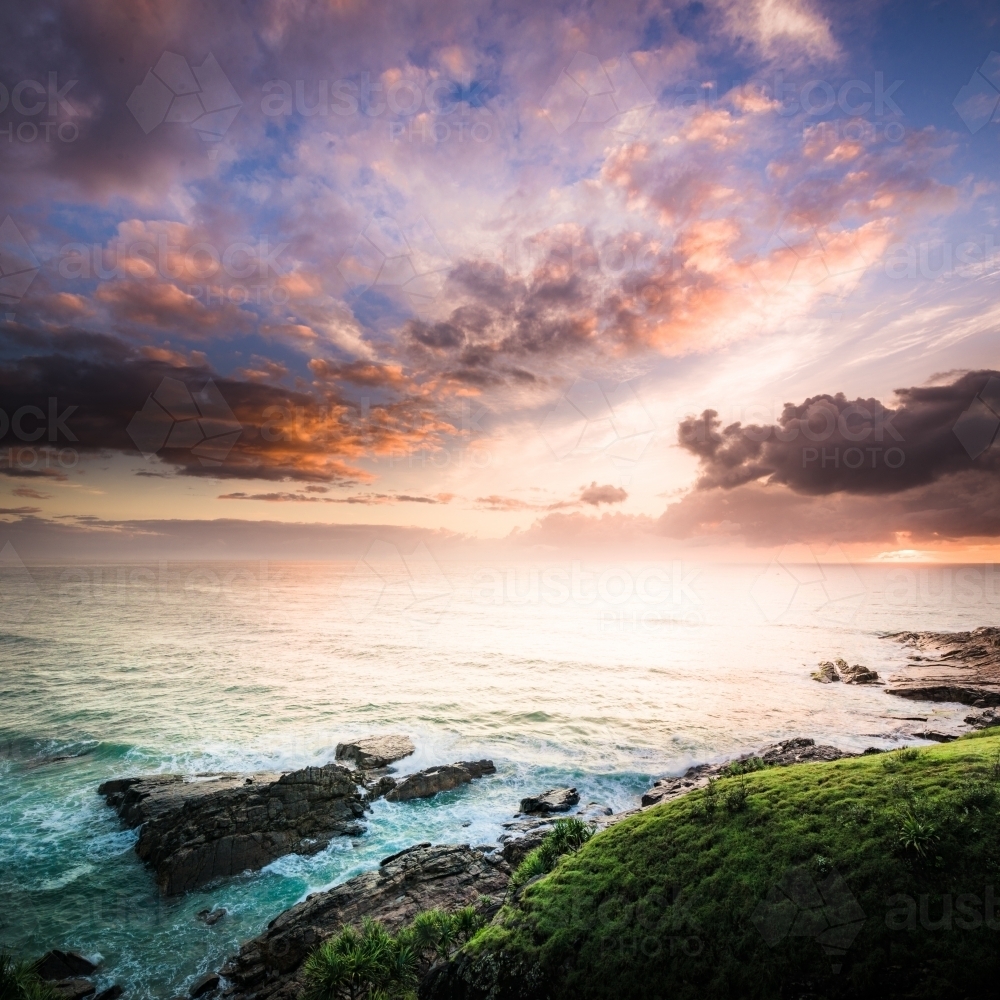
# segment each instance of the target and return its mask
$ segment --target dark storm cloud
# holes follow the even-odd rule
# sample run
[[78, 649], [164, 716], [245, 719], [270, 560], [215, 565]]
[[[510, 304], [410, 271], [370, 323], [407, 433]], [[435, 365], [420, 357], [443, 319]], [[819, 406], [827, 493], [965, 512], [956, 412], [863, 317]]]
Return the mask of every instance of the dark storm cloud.
[[[741, 536], [754, 545], [814, 540], [889, 543], [906, 539], [920, 542], [1000, 537], [1000, 446], [988, 444], [1000, 421], [987, 404], [1000, 410], [998, 373], [986, 370], [959, 374], [946, 383], [896, 390], [896, 406], [885, 406], [875, 399], [847, 399], [844, 394], [814, 396], [799, 404], [787, 403], [776, 425], [721, 425], [714, 410], [681, 422], [678, 441], [701, 461], [701, 473], [694, 490], [663, 513], [657, 529], [675, 539], [704, 535]], [[856, 469], [851, 467], [861, 455], [864, 460]]]
[[[51, 336], [16, 328], [0, 335], [0, 356], [7, 356], [0, 368], [0, 386], [5, 416], [0, 419], [1, 445], [70, 447], [81, 453], [140, 453], [127, 428], [167, 377], [198, 394], [212, 374], [204, 368], [170, 364], [108, 336], [86, 333], [67, 333]], [[404, 448], [427, 440], [426, 414], [407, 405], [372, 408], [363, 426], [358, 425], [356, 410], [331, 391], [319, 397], [265, 384], [217, 376], [212, 379], [241, 432], [220, 464], [204, 464], [190, 442], [178, 447], [165, 446], [155, 452], [158, 460], [186, 475], [244, 479], [357, 482], [372, 478], [349, 463], [363, 455]]]
[[855, 493], [888, 495], [937, 481], [944, 476], [973, 469], [976, 476], [996, 477], [1000, 465], [1000, 450], [990, 450], [978, 457], [974, 466], [954, 428], [996, 372], [980, 371], [965, 373], [946, 384], [896, 389], [897, 405], [888, 407], [875, 398], [849, 400], [843, 393], [816, 395], [799, 404], [787, 403], [776, 424], [765, 425], [734, 423], [723, 428], [714, 409], [680, 423], [677, 435], [680, 445], [699, 458], [702, 466], [696, 489], [731, 489], [764, 478], [805, 494]]

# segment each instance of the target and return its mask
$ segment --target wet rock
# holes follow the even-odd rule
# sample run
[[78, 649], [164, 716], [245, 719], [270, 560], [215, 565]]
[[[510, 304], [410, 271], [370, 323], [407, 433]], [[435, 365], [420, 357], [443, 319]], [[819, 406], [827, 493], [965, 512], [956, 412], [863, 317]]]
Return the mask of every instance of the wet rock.
[[576, 812], [575, 816], [585, 821], [603, 821], [605, 818], [613, 815], [613, 810], [609, 807], [603, 804], [595, 802], [591, 802]]
[[854, 684], [859, 685], [879, 683], [879, 676], [877, 672], [860, 664], [848, 665], [844, 662], [843, 666], [838, 667], [843, 681], [848, 684]]
[[70, 978], [52, 984], [55, 993], [59, 1000], [82, 1000], [95, 994], [97, 989], [90, 980], [82, 978]]
[[36, 965], [36, 970], [41, 979], [53, 981], [66, 980], [90, 975], [97, 971], [98, 966], [77, 952], [69, 952], [53, 949], [45, 954]]
[[303, 986], [297, 977], [304, 959], [321, 943], [347, 925], [359, 926], [363, 916], [379, 920], [393, 933], [412, 920], [417, 913], [436, 907], [449, 911], [480, 903], [481, 897], [487, 897], [486, 915], [493, 915], [502, 903], [511, 871], [503, 861], [492, 860], [482, 851], [459, 845], [419, 845], [385, 859], [376, 871], [367, 872], [294, 906], [277, 917], [260, 936], [246, 943], [222, 970], [222, 975], [233, 984], [227, 988], [229, 1000], [291, 1000], [298, 997]]
[[495, 773], [496, 769], [491, 760], [456, 762], [458, 763], [429, 768], [402, 778], [395, 783], [395, 787], [388, 791], [385, 796], [388, 801], [397, 802], [429, 797], [441, 792], [453, 789], [485, 775]]
[[833, 663], [829, 661], [824, 661], [819, 665], [819, 669], [811, 674], [811, 678], [821, 683], [831, 683], [840, 681], [839, 673]]
[[811, 738], [794, 738], [765, 747], [755, 754], [747, 754], [726, 762], [701, 764], [690, 767], [680, 776], [663, 778], [655, 782], [652, 788], [642, 796], [641, 805], [646, 808], [671, 800], [699, 788], [705, 787], [711, 778], [719, 777], [733, 765], [758, 757], [768, 766], [788, 766], [794, 764], [821, 761], [831, 761], [856, 755], [828, 745], [818, 745]]
[[952, 742], [958, 738], [956, 734], [949, 734], [931, 730], [928, 730], [920, 732], [916, 732], [911, 735], [916, 738], [942, 743]]
[[529, 796], [520, 801], [520, 814], [548, 814], [554, 812], [566, 812], [579, 803], [579, 795], [575, 787], [553, 788], [534, 796]]
[[368, 794], [368, 801], [371, 802], [385, 796], [396, 787], [396, 779], [389, 775], [381, 775], [374, 779], [369, 781], [362, 780], [360, 783], [366, 786]]
[[811, 677], [821, 683], [830, 683], [840, 681], [850, 684], [873, 684], [879, 682], [879, 677], [876, 671], [859, 664], [850, 665], [840, 657], [832, 661], [825, 661], [820, 664], [818, 670], [812, 673]]
[[350, 771], [334, 763], [283, 774], [256, 774], [248, 784], [245, 775], [208, 775], [187, 779], [175, 774], [114, 780], [101, 785], [98, 790], [128, 826], [141, 828], [135, 852], [154, 868], [161, 891], [167, 895], [182, 893], [220, 878], [260, 868], [289, 853], [310, 854], [323, 849], [335, 835], [360, 835], [365, 827], [358, 822], [365, 809]]
[[891, 678], [887, 693], [914, 700], [953, 702], [984, 708], [1000, 706], [1000, 627], [982, 627], [969, 632], [901, 632], [886, 636], [913, 650], [902, 673]]
[[350, 760], [363, 770], [382, 768], [415, 752], [415, 746], [409, 736], [397, 735], [372, 736], [348, 743], [343, 743], [336, 746], [335, 755], [337, 760]]
[[541, 845], [545, 836], [554, 829], [555, 819], [539, 819], [514, 821], [503, 824], [504, 831], [498, 839], [500, 844], [500, 855], [512, 868], [516, 868], [528, 853]]
[[190, 998], [196, 998], [218, 989], [220, 982], [220, 977], [218, 973], [211, 972], [205, 974], [197, 979], [192, 985], [189, 991]]
[[93, 1000], [118, 1000], [122, 996], [124, 991], [122, 986], [115, 984], [110, 987], [96, 994]]
[[986, 709], [979, 713], [974, 713], [965, 717], [964, 722], [974, 729], [979, 730], [1000, 725], [1000, 716], [992, 709]]
[[204, 909], [198, 912], [197, 918], [206, 924], [212, 926], [226, 916], [228, 911], [224, 908], [216, 908], [214, 909]]

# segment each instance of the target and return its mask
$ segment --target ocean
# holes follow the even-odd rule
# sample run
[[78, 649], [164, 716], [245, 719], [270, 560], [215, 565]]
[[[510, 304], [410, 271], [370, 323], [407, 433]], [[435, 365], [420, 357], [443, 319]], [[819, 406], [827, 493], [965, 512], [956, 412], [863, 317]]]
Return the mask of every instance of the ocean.
[[[959, 727], [967, 708], [896, 700], [881, 688], [817, 684], [809, 676], [820, 660], [841, 656], [890, 676], [907, 652], [886, 633], [998, 624], [999, 600], [991, 566], [850, 565], [786, 556], [767, 565], [715, 566], [683, 562], [601, 564], [557, 559], [490, 565], [437, 563], [425, 548], [404, 557], [392, 546], [374, 547], [360, 564], [247, 562], [6, 568], [0, 598], [0, 945], [28, 957], [58, 946], [101, 958], [100, 989], [117, 981], [134, 999], [178, 997], [200, 973], [214, 969], [281, 911], [310, 893], [375, 867], [381, 858], [418, 841], [493, 844], [525, 794], [573, 783], [582, 797], [620, 811], [633, 808], [655, 778], [795, 735], [853, 750], [911, 742], [917, 729]], [[337, 742], [383, 731], [409, 734], [419, 748], [399, 772], [462, 759], [491, 757], [499, 773], [426, 801], [374, 804], [363, 837], [337, 839], [320, 855], [292, 857], [179, 898], [163, 899], [133, 851], [136, 833], [124, 830], [95, 790], [108, 777], [142, 773], [295, 769], [332, 760]], [[199, 911], [218, 906], [229, 912], [213, 927], [196, 918]]]

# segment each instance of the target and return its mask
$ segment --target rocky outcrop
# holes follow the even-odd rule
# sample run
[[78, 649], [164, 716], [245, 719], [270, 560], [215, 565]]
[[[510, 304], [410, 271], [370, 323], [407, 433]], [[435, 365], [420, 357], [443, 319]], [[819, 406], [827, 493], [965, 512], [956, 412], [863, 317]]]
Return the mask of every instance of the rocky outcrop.
[[579, 803], [579, 795], [575, 787], [550, 789], [535, 796], [530, 796], [520, 800], [520, 814], [547, 814], [555, 812], [566, 812]]
[[996, 726], [1000, 726], [1000, 717], [993, 708], [988, 708], [978, 713], [973, 713], [965, 717], [964, 722], [974, 729], [979, 730]]
[[902, 632], [886, 636], [912, 649], [903, 672], [891, 678], [888, 693], [914, 700], [958, 702], [979, 708], [1000, 706], [1000, 627], [982, 627], [969, 632]]
[[297, 976], [304, 959], [324, 940], [348, 925], [358, 926], [364, 916], [379, 920], [393, 933], [409, 922], [420, 912], [437, 907], [449, 911], [480, 903], [481, 897], [487, 897], [486, 912], [491, 915], [501, 906], [511, 871], [502, 860], [491, 858], [480, 850], [458, 845], [419, 845], [383, 860], [378, 870], [365, 873], [327, 891], [312, 895], [274, 919], [263, 934], [243, 945], [238, 955], [230, 960], [221, 973], [231, 984], [227, 995], [233, 1000], [295, 1000], [303, 987]]
[[[558, 819], [565, 818], [547, 815], [524, 819], [517, 819], [503, 824], [504, 833], [498, 838], [501, 856], [512, 868], [517, 866], [529, 852], [539, 846], [546, 835], [553, 830]], [[591, 802], [574, 814], [574, 818], [590, 823], [594, 827], [600, 829], [612, 824], [627, 815], [614, 816], [612, 808], [599, 803]]]
[[811, 674], [812, 679], [825, 683], [842, 681], [848, 684], [871, 684], [880, 683], [878, 672], [859, 664], [850, 665], [840, 657], [832, 661], [825, 661], [819, 664], [819, 669]]
[[192, 985], [189, 990], [189, 995], [193, 1000], [217, 989], [220, 984], [220, 977], [218, 973], [210, 972], [199, 977]]
[[93, 997], [96, 992], [96, 987], [90, 980], [83, 978], [72, 978], [51, 984], [55, 994], [58, 1000], [84, 1000], [84, 998]]
[[41, 978], [48, 981], [56, 981], [88, 976], [97, 971], [98, 966], [77, 952], [69, 952], [53, 949], [45, 954], [36, 964], [35, 968]]
[[661, 778], [642, 796], [641, 805], [646, 808], [671, 800], [708, 784], [709, 780], [734, 771], [734, 766], [758, 757], [766, 766], [786, 766], [799, 763], [822, 761], [831, 761], [856, 755], [828, 745], [817, 745], [814, 740], [807, 738], [795, 738], [767, 746], [755, 754], [746, 754], [736, 759], [724, 762], [699, 764], [688, 768], [682, 776]]
[[398, 735], [371, 736], [353, 742], [337, 744], [335, 752], [336, 759], [353, 761], [358, 768], [364, 770], [372, 770], [382, 768], [415, 752], [415, 746], [408, 736]]
[[488, 774], [494, 774], [496, 769], [491, 759], [478, 761], [465, 761], [429, 768], [394, 781], [394, 786], [386, 792], [385, 797], [388, 801], [397, 802], [429, 797], [441, 792], [453, 789]]
[[184, 776], [164, 775], [118, 779], [103, 783], [98, 790], [129, 827], [140, 827], [136, 853], [155, 870], [159, 887], [166, 896], [183, 893], [219, 878], [261, 868], [286, 853], [311, 854], [323, 849], [335, 835], [361, 835], [364, 805], [351, 772], [335, 763], [282, 774]]

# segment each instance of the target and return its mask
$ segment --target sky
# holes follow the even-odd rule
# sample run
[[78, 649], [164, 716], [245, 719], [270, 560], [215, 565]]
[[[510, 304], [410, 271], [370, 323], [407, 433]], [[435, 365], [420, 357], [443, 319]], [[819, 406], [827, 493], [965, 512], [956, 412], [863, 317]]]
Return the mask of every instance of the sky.
[[377, 536], [405, 546], [427, 537], [446, 547], [489, 545], [524, 551], [692, 552], [734, 560], [793, 543], [867, 559], [995, 558], [1000, 530], [1000, 423], [998, 165], [1000, 149], [1000, 9], [990, 2], [907, 3], [801, 0], [579, 3], [146, 2], [41, 3], [0, 13], [0, 528], [25, 558], [120, 556], [154, 543], [171, 552], [338, 556]]

